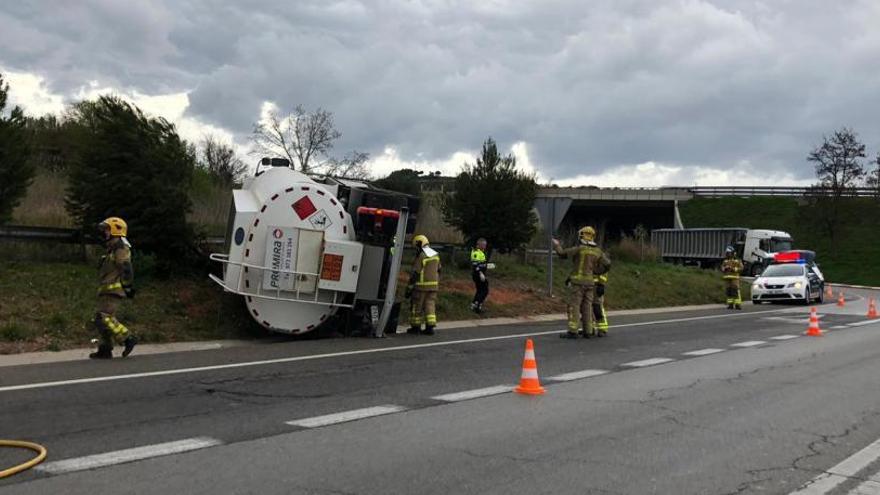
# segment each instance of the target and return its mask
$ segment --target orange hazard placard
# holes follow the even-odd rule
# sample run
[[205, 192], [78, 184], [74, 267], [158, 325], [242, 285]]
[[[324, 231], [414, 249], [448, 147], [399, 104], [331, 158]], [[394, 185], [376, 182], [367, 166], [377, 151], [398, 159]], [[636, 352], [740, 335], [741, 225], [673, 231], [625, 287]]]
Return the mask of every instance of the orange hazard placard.
[[343, 262], [343, 256], [334, 254], [324, 254], [321, 275], [321, 280], [340, 281], [342, 272]]

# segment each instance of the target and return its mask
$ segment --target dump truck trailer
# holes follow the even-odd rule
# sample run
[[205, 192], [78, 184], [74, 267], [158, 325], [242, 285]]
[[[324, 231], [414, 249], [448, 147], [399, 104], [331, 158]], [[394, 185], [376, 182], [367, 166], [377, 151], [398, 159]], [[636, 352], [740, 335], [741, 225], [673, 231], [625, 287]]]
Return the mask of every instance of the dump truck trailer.
[[790, 251], [794, 241], [787, 232], [773, 230], [741, 228], [691, 228], [689, 229], [661, 229], [653, 230], [651, 235], [652, 243], [658, 250], [663, 261], [676, 264], [695, 265], [707, 268], [717, 268], [724, 259], [726, 247], [732, 246], [736, 249], [737, 255], [744, 262], [745, 274], [759, 275], [767, 265], [771, 263], [776, 253]]

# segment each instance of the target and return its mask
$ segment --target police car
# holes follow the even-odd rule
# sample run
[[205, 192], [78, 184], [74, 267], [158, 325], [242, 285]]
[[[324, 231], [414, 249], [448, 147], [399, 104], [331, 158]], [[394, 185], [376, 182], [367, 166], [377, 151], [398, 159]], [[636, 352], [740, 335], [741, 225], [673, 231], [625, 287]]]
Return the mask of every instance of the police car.
[[751, 290], [752, 303], [759, 304], [766, 302], [793, 301], [808, 304], [814, 301], [820, 303], [824, 302], [824, 278], [815, 261], [815, 253], [811, 251], [790, 251], [776, 254], [773, 261], [753, 283]]

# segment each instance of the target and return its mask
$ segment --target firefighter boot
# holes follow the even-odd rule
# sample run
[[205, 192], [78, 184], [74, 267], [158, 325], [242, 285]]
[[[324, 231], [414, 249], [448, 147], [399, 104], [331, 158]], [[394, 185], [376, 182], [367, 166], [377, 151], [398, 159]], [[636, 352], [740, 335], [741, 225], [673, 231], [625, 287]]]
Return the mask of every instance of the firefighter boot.
[[424, 335], [434, 335], [435, 333], [434, 326], [430, 325], [426, 325], [424, 332], [423, 330], [422, 333]]
[[421, 331], [421, 325], [417, 326], [413, 325], [407, 330], [407, 334], [416, 335], [418, 335]]
[[112, 359], [112, 348], [106, 345], [100, 344], [96, 352], [89, 354], [90, 359]]
[[127, 357], [131, 353], [138, 342], [136, 338], [132, 336], [128, 336], [124, 342], [124, 349], [122, 353], [122, 357]]

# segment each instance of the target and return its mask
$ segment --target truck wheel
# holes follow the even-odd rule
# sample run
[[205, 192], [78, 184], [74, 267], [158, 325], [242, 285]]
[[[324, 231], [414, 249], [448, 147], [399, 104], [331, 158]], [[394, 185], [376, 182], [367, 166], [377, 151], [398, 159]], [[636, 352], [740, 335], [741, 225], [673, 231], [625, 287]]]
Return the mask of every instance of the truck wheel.
[[752, 302], [754, 305], [758, 305], [763, 304], [763, 301], [754, 299], [753, 298]]
[[763, 267], [761, 265], [753, 264], [750, 269], [750, 273], [752, 277], [756, 277], [760, 275], [763, 271]]
[[817, 304], [823, 304], [824, 302], [824, 286], [820, 285], [819, 290], [819, 294], [816, 300]]

